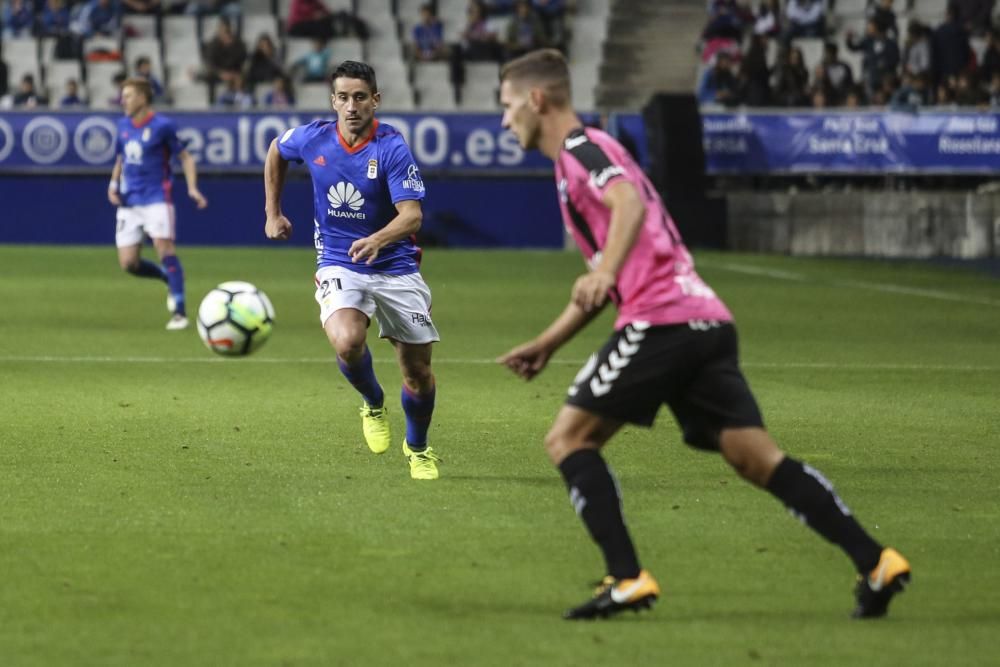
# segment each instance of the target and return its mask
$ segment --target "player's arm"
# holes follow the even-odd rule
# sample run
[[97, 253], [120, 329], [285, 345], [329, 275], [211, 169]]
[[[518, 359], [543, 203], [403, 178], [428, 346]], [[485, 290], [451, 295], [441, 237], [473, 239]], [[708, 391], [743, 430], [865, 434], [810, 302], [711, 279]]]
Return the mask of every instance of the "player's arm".
[[373, 263], [382, 248], [390, 244], [413, 235], [420, 229], [422, 222], [422, 208], [419, 200], [402, 200], [395, 203], [397, 214], [386, 226], [369, 236], [355, 241], [351, 246], [348, 253], [354, 263], [364, 261], [368, 265]]
[[267, 238], [275, 240], [287, 240], [292, 235], [292, 224], [282, 212], [281, 207], [281, 197], [289, 165], [288, 161], [281, 156], [278, 146], [278, 138], [271, 142], [265, 161], [264, 170], [265, 198], [265, 234]]
[[187, 186], [189, 196], [196, 204], [197, 208], [204, 209], [208, 204], [207, 200], [197, 188], [197, 169], [195, 161], [192, 155], [186, 150], [181, 150], [178, 155], [180, 161]]
[[603, 195], [602, 202], [612, 211], [608, 233], [600, 261], [594, 269], [577, 280], [572, 290], [572, 301], [586, 312], [598, 309], [605, 304], [610, 289], [614, 288], [618, 274], [636, 242], [646, 216], [646, 208], [636, 187], [629, 180], [621, 179], [608, 186]]
[[111, 204], [115, 206], [122, 206], [122, 201], [119, 192], [119, 187], [122, 168], [122, 157], [119, 155], [116, 160], [112, 170], [108, 188], [108, 199]]
[[518, 346], [498, 358], [497, 362], [506, 366], [520, 377], [529, 380], [542, 371], [554, 353], [565, 343], [571, 339], [601, 312], [602, 308], [598, 307], [585, 311], [572, 300], [563, 311], [541, 334], [531, 341]]

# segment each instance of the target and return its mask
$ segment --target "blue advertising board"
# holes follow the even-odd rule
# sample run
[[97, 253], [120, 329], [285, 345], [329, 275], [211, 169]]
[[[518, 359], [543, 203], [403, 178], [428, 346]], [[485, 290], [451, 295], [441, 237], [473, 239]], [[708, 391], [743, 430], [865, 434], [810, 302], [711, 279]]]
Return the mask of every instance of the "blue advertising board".
[[946, 112], [894, 113], [839, 112], [835, 113], [705, 113], [703, 119], [707, 169], [710, 174], [840, 173], [861, 174], [901, 173], [924, 174], [984, 174], [1000, 172], [1000, 114]]

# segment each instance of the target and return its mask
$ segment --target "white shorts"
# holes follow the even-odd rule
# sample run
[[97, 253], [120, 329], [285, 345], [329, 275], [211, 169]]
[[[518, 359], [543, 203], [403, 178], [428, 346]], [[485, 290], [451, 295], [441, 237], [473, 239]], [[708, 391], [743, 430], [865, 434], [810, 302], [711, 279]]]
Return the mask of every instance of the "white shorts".
[[127, 247], [142, 244], [144, 233], [152, 239], [175, 239], [175, 222], [174, 205], [163, 202], [145, 205], [126, 207], [118, 207], [116, 215], [116, 247]]
[[316, 273], [315, 282], [317, 287], [315, 297], [321, 308], [320, 319], [323, 325], [333, 313], [344, 308], [353, 308], [362, 312], [370, 319], [374, 316], [379, 325], [379, 336], [410, 344], [421, 344], [439, 341], [439, 334], [431, 318], [431, 292], [419, 273], [401, 275], [356, 273], [340, 266], [323, 267]]

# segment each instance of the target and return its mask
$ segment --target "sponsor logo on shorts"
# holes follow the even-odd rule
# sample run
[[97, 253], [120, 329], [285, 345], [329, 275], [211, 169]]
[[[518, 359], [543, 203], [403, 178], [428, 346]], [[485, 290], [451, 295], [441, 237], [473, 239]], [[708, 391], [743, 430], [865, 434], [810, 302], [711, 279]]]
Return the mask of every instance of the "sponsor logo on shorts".
[[413, 312], [411, 315], [411, 323], [420, 326], [429, 327], [432, 323], [429, 315], [421, 313]]

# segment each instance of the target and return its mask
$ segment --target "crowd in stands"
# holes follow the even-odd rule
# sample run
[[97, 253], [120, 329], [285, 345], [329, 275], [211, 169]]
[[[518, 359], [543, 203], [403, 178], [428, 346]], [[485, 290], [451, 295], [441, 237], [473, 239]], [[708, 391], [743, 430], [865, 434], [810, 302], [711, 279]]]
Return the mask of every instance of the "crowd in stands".
[[[931, 25], [914, 12], [914, 0], [866, 0], [863, 35], [839, 25], [836, 2], [845, 0], [761, 0], [754, 11], [748, 0], [708, 0], [709, 17], [698, 44], [704, 65], [698, 87], [699, 102], [704, 105], [771, 107], [850, 108], [877, 107], [908, 111], [930, 106], [1000, 109], [1000, 24], [994, 23], [995, 0], [940, 0], [944, 17]], [[803, 47], [806, 42], [821, 44], [819, 61], [807, 66]], [[859, 68], [850, 66], [840, 46], [860, 56]], [[904, 30], [900, 30], [897, 12], [908, 15]]]
[[[153, 73], [148, 55], [126, 64], [121, 48], [103, 48], [90, 52], [86, 46], [92, 37], [107, 37], [121, 45], [132, 36], [127, 15], [155, 16], [157, 38], [162, 35], [161, 20], [169, 15], [219, 16], [212, 34], [201, 35], [200, 64], [183, 73], [187, 80], [209, 84], [211, 105], [223, 108], [294, 108], [296, 84], [326, 81], [334, 65], [330, 44], [344, 38], [367, 40], [370, 27], [354, 12], [330, 9], [322, 0], [291, 0], [270, 2], [272, 13], [287, 5], [287, 13], [275, 24], [279, 34], [260, 33], [250, 50], [238, 30], [244, 3], [228, 0], [0, 0], [0, 34], [3, 40], [54, 38], [56, 60], [87, 62], [121, 62], [121, 71], [113, 76], [118, 84], [128, 76], [140, 76], [151, 81], [158, 103], [171, 104], [169, 81], [160, 81]], [[404, 25], [413, 25], [400, 36], [409, 62], [443, 61], [451, 64], [451, 82], [459, 85], [465, 61], [501, 62], [536, 48], [552, 45], [565, 50], [568, 40], [566, 16], [573, 11], [576, 0], [469, 0], [463, 16], [444, 16], [450, 25], [464, 25], [456, 42], [447, 43], [437, 0], [431, 0], [419, 7], [419, 17], [399, 17]], [[88, 105], [87, 87], [93, 88], [84, 67], [80, 71], [85, 80], [47, 81], [49, 87], [66, 87], [60, 99], [49, 100], [34, 73], [21, 74], [18, 81], [8, 80], [8, 66], [0, 59], [0, 108], [55, 106], [74, 109]], [[311, 38], [312, 50], [286, 59], [284, 45], [287, 38]]]

